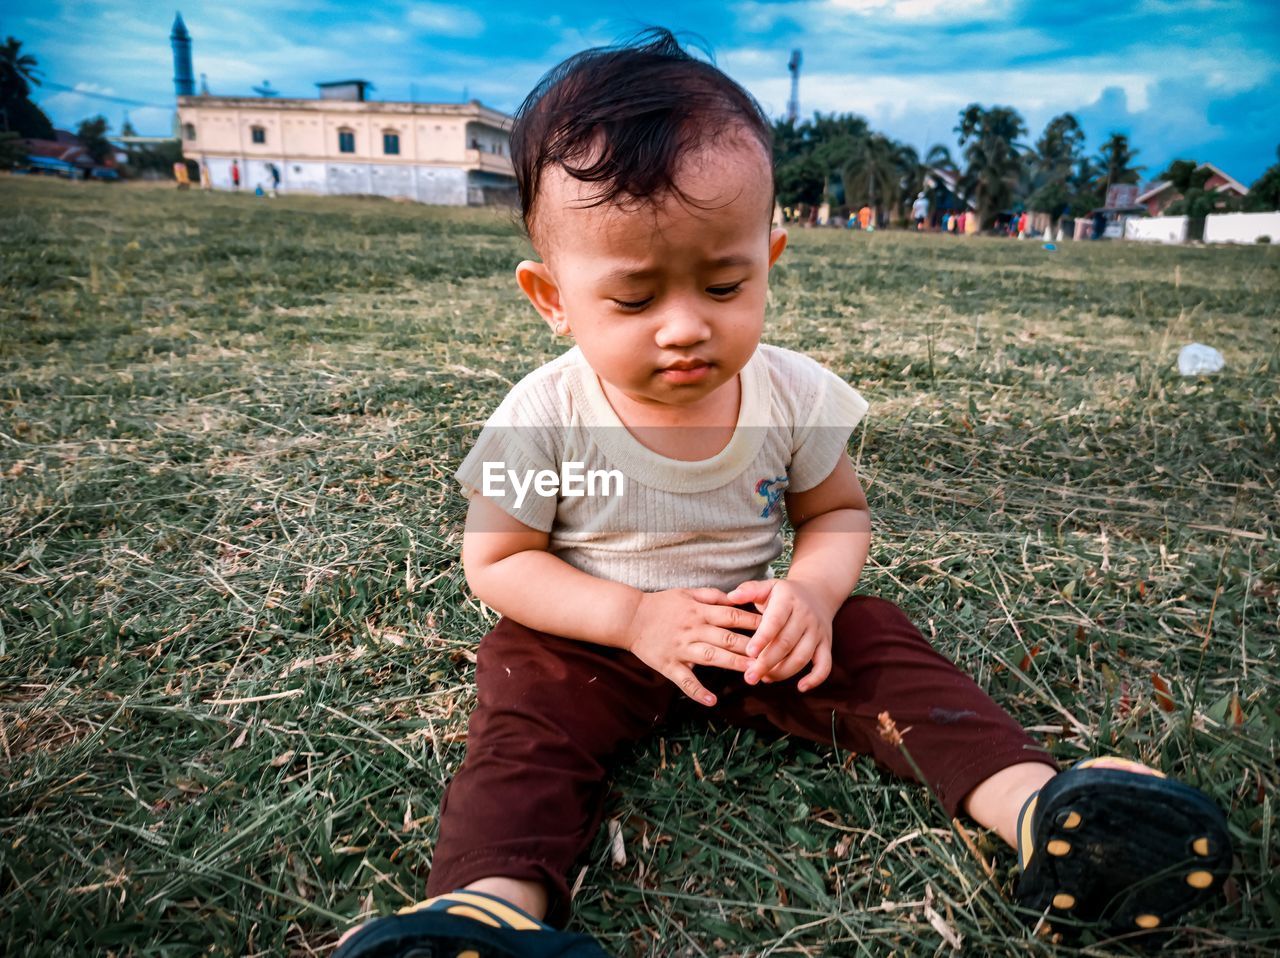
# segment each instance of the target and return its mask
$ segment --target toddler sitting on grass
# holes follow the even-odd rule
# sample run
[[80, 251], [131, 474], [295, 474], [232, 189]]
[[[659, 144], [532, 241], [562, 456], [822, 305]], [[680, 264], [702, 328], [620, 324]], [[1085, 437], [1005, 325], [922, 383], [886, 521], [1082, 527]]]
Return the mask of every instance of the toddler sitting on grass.
[[[521, 107], [510, 141], [526, 228], [541, 261], [520, 263], [516, 282], [543, 319], [575, 346], [523, 379], [503, 400], [457, 474], [470, 499], [461, 559], [472, 591], [504, 617], [480, 643], [466, 757], [445, 795], [425, 902], [348, 932], [338, 958], [425, 955], [447, 958], [605, 955], [591, 937], [560, 931], [570, 914], [567, 876], [601, 822], [609, 760], [674, 717], [694, 711], [872, 755], [881, 766], [931, 787], [950, 816], [964, 813], [1018, 850], [1022, 871], [1017, 894], [1031, 919], [1100, 921], [1116, 932], [1160, 928], [1216, 892], [1229, 870], [1230, 846], [1222, 814], [1204, 794], [1133, 762], [1095, 758], [1060, 774], [1051, 756], [969, 678], [930, 646], [899, 608], [874, 596], [850, 596], [868, 554], [871, 526], [866, 499], [845, 447], [868, 405], [851, 386], [803, 355], [762, 343], [768, 275], [788, 243], [785, 231], [769, 229], [774, 199], [770, 124], [751, 96], [713, 66], [688, 55], [667, 31], [652, 31], [636, 44], [581, 52], [552, 70]], [[784, 514], [796, 531], [787, 576], [772, 578]], [[876, 717], [888, 711], [903, 735], [882, 737]]]

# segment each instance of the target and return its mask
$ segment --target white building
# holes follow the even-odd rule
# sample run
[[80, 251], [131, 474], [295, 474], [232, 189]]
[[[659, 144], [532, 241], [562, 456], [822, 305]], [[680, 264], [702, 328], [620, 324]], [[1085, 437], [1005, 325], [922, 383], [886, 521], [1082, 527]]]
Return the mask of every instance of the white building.
[[272, 167], [279, 173], [279, 191], [327, 194], [369, 194], [408, 198], [431, 204], [468, 205], [515, 201], [515, 179], [508, 148], [512, 117], [473, 101], [463, 104], [432, 104], [366, 101], [367, 81], [356, 80], [320, 85], [321, 96], [313, 100], [187, 95], [178, 96], [179, 121], [185, 158], [196, 161], [215, 189], [234, 189], [233, 163], [240, 176], [239, 190], [272, 189], [274, 182]]

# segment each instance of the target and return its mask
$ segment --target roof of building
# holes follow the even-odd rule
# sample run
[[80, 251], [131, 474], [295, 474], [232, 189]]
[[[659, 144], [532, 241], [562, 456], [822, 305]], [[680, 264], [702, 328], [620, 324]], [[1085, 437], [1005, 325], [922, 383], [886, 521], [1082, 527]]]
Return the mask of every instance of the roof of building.
[[26, 139], [22, 142], [28, 154], [33, 157], [44, 157], [68, 163], [83, 168], [90, 168], [98, 165], [90, 156], [78, 139], [68, 143], [60, 140]]
[[1157, 196], [1172, 185], [1171, 181], [1165, 180], [1161, 180], [1147, 185], [1149, 187], [1137, 197], [1137, 202], [1142, 203]]
[[[942, 185], [949, 191], [958, 196], [959, 172], [945, 167], [929, 167], [925, 177], [926, 186], [931, 179], [934, 185]], [[969, 209], [976, 210], [977, 206], [976, 201], [972, 198], [968, 198], [965, 202]]]
[[1200, 164], [1196, 169], [1202, 169], [1207, 168], [1220, 176], [1227, 181], [1227, 182], [1216, 188], [1219, 193], [1227, 189], [1231, 189], [1237, 192], [1242, 196], [1248, 193], [1248, 188], [1213, 164], [1206, 162]]
[[327, 88], [351, 85], [363, 85], [372, 88], [374, 84], [370, 81], [362, 79], [349, 79], [347, 80], [320, 82], [315, 83], [316, 87]]
[[252, 97], [191, 95], [178, 97], [178, 108], [223, 108], [268, 111], [299, 110], [348, 111], [354, 113], [383, 113], [465, 117], [488, 124], [502, 130], [510, 130], [514, 118], [473, 99], [466, 103], [425, 103], [401, 101], [362, 101], [316, 98]]
[[[1216, 192], [1232, 191], [1241, 196], [1248, 194], [1248, 188], [1213, 164], [1208, 162], [1203, 162], [1196, 166], [1196, 171], [1207, 169], [1223, 178], [1226, 182], [1214, 188]], [[1148, 185], [1147, 189], [1138, 196], [1137, 202], [1142, 203], [1154, 198], [1174, 186], [1170, 180], [1161, 180]]]

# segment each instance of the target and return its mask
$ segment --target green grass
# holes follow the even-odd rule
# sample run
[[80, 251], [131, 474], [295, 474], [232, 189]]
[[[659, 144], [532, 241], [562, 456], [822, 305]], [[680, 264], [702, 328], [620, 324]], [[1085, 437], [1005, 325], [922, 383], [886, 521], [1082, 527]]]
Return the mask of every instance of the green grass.
[[[527, 252], [508, 214], [356, 199], [259, 198], [0, 178], [0, 951], [9, 954], [325, 954], [350, 918], [417, 899], [431, 864], [439, 792], [464, 752], [474, 646], [494, 617], [467, 592], [457, 560], [463, 504], [449, 478], [473, 434], [515, 379], [556, 353], [558, 343], [516, 295], [511, 270]], [[1227, 896], [1166, 942], [1167, 954], [1271, 954], [1280, 944], [1276, 811], [1280, 592], [1277, 539], [1280, 402], [1280, 251], [1065, 243], [1053, 254], [1030, 242], [798, 230], [774, 278], [767, 340], [808, 352], [859, 386], [873, 411], [853, 445], [878, 530], [860, 590], [892, 598], [1064, 761], [1107, 751], [1144, 759], [1202, 787], [1228, 810], [1238, 858]], [[619, 822], [628, 864], [613, 868], [603, 834], [583, 863], [574, 921], [621, 955], [868, 955], [948, 953], [930, 914], [956, 930], [969, 954], [1050, 955], [1054, 945], [1027, 932], [1008, 903], [1015, 863], [990, 834], [973, 833], [996, 870], [990, 881], [922, 788], [884, 778], [866, 760], [713, 725], [675, 728], [624, 763], [608, 815]], [[1176, 375], [1176, 349], [1196, 339], [1222, 349], [1227, 369], [1201, 381]], [[1087, 954], [1124, 952], [1126, 947], [1084, 939]]]

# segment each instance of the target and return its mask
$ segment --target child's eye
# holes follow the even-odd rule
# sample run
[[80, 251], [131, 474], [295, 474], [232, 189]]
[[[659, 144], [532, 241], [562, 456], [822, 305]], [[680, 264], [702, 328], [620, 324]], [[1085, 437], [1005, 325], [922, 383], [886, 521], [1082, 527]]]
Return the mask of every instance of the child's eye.
[[716, 297], [726, 297], [740, 291], [743, 283], [740, 281], [730, 285], [708, 287], [707, 292]]
[[620, 300], [615, 298], [613, 301], [619, 308], [625, 311], [638, 311], [642, 309], [652, 301], [653, 297], [651, 296], [640, 300], [630, 301]]

